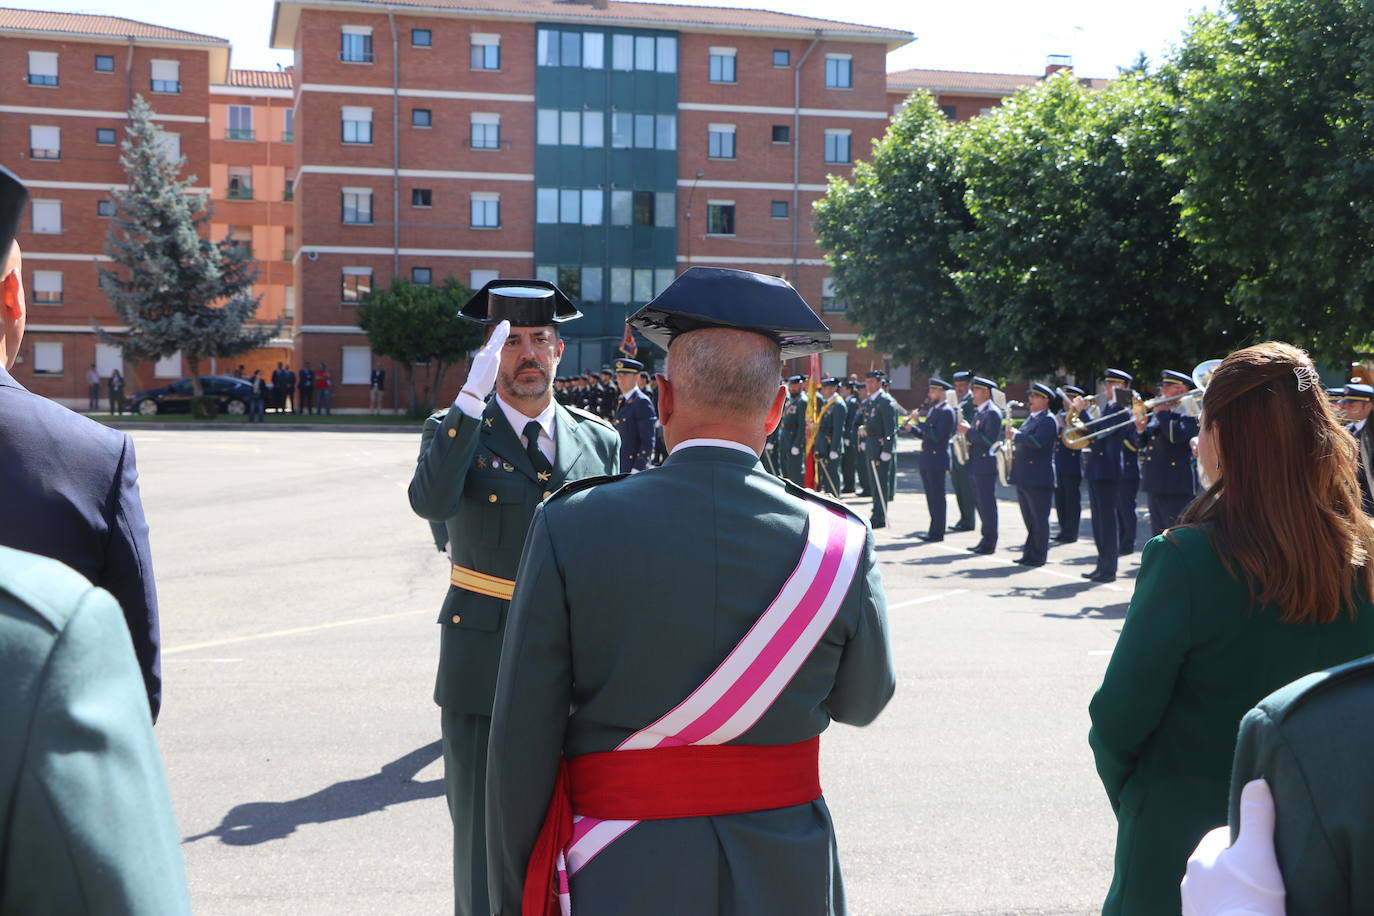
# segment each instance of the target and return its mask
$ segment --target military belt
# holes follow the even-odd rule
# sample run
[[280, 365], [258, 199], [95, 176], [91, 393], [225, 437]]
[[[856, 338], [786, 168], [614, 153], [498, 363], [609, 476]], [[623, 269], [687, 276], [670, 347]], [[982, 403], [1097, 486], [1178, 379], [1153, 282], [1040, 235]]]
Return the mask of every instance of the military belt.
[[456, 587], [476, 593], [508, 601], [512, 599], [515, 581], [483, 573], [454, 564], [451, 570], [451, 584]]

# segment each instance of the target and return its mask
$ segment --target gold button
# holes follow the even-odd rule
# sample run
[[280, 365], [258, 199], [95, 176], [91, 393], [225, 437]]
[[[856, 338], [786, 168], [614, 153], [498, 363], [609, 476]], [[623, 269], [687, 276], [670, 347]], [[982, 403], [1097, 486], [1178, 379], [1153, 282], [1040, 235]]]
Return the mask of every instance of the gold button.
[[488, 500], [490, 503], [494, 503], [498, 501], [497, 495], [493, 493], [489, 495]]
[[461, 622], [461, 615], [454, 615], [450, 618], [452, 623], [457, 624]]
[[546, 490], [543, 494], [543, 499], [546, 500], [552, 495], [551, 492]]
[[447, 431], [447, 435], [451, 438], [456, 437], [456, 428], [451, 428]]

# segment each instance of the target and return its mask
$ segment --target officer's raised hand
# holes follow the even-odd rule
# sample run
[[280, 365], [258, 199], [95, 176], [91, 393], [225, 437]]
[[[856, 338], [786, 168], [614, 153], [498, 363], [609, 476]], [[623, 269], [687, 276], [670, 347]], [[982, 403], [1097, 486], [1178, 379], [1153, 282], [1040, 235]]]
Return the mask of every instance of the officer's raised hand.
[[475, 418], [480, 417], [485, 407], [485, 400], [494, 388], [500, 365], [502, 348], [511, 330], [510, 320], [503, 320], [495, 327], [487, 341], [473, 357], [468, 376], [454, 402], [455, 406], [467, 416]]
[[1284, 916], [1286, 891], [1277, 861], [1274, 846], [1275, 806], [1268, 783], [1263, 779], [1249, 781], [1242, 789], [1237, 837], [1231, 844], [1229, 827], [1218, 827], [1204, 836], [1189, 860], [1181, 889], [1184, 916]]

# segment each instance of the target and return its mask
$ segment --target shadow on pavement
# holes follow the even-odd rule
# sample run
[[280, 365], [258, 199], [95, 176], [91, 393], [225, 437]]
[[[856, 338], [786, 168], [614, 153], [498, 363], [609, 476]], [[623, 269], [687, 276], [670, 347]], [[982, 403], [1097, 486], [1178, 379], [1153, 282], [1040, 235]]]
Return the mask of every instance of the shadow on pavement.
[[219, 837], [226, 845], [247, 846], [287, 837], [303, 824], [322, 823], [361, 816], [401, 803], [444, 796], [443, 779], [415, 783], [413, 776], [442, 755], [441, 742], [435, 741], [382, 766], [379, 772], [364, 778], [340, 782], [307, 796], [283, 802], [252, 802], [235, 806], [224, 817], [219, 826], [207, 832], [186, 838], [183, 842], [188, 843], [210, 837]]
[[1042, 617], [1049, 618], [1073, 620], [1087, 619], [1094, 620], [1115, 620], [1124, 619], [1129, 607], [1129, 602], [1121, 602], [1116, 604], [1101, 606], [1085, 606], [1075, 613], [1069, 614], [1048, 612], [1041, 615]]

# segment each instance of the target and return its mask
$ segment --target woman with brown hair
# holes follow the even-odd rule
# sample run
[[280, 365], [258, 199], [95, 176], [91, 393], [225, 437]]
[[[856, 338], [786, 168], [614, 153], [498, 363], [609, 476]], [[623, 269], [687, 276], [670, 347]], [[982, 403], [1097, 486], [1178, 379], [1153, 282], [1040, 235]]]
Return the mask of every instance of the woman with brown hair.
[[1198, 454], [1205, 490], [1185, 511], [1178, 525], [1147, 543], [1129, 610], [1102, 684], [1092, 701], [1090, 742], [1098, 770], [1118, 820], [1114, 878], [1102, 911], [1109, 916], [1177, 914], [1181, 909], [1179, 887], [1189, 855], [1205, 832], [1226, 822], [1231, 761], [1240, 718], [1262, 697], [1303, 675], [1374, 652], [1374, 562], [1374, 526], [1362, 510], [1352, 437], [1338, 424], [1307, 353], [1273, 341], [1234, 352], [1219, 365], [1204, 394]]

